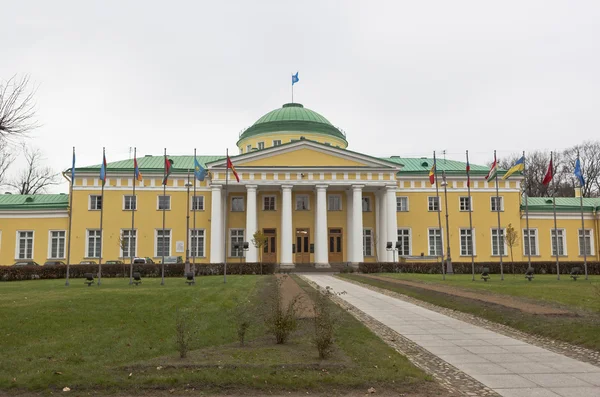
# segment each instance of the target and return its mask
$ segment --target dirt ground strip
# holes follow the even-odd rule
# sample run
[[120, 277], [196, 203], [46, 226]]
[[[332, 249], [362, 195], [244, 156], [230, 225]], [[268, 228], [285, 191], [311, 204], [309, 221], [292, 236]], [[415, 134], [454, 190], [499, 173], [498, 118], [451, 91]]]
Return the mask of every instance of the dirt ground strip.
[[283, 303], [286, 308], [290, 301], [298, 296], [300, 300], [300, 304], [298, 308], [298, 314], [299, 318], [314, 318], [314, 312], [312, 299], [310, 297], [296, 282], [292, 277], [284, 274], [279, 274], [276, 276], [281, 282]]
[[574, 315], [569, 311], [548, 306], [525, 302], [519, 299], [503, 295], [503, 296], [468, 291], [450, 286], [429, 284], [423, 282], [403, 280], [389, 277], [369, 275], [360, 275], [364, 277], [375, 279], [387, 282], [415, 287], [422, 289], [439, 292], [447, 294], [504, 306], [510, 308], [519, 310], [526, 313], [540, 315]]

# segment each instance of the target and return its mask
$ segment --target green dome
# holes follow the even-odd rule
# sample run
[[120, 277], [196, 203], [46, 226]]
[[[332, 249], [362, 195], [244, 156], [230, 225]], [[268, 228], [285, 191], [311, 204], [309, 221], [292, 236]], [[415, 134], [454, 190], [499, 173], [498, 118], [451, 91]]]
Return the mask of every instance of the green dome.
[[250, 127], [242, 133], [238, 142], [253, 136], [265, 133], [281, 132], [286, 131], [318, 133], [336, 137], [347, 143], [344, 133], [334, 126], [324, 117], [316, 112], [306, 108], [302, 104], [296, 103], [287, 103], [282, 106], [282, 108], [276, 109], [266, 114], [259, 119]]

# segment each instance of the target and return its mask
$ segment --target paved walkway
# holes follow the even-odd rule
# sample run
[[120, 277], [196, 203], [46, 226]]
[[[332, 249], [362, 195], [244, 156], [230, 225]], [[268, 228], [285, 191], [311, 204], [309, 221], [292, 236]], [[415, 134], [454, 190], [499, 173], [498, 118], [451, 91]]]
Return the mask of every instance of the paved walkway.
[[327, 275], [305, 275], [305, 277], [322, 287], [330, 287], [336, 292], [347, 292], [339, 297], [360, 310], [492, 389], [500, 395], [508, 397], [600, 397], [600, 368], [541, 348], [444, 315], [424, 308]]

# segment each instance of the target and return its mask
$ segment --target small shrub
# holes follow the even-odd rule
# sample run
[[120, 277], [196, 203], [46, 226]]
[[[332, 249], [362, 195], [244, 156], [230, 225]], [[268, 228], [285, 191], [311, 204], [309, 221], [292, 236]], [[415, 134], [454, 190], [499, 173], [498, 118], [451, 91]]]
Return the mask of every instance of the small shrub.
[[176, 335], [176, 344], [181, 358], [186, 358], [187, 354], [190, 349], [191, 342], [192, 338], [195, 333], [192, 328], [192, 324], [189, 313], [184, 312], [178, 308], [176, 311], [175, 327]]
[[316, 293], [313, 301], [314, 315], [314, 332], [313, 341], [318, 351], [320, 359], [328, 359], [333, 350], [334, 342], [335, 321], [331, 311], [331, 302], [330, 300], [331, 292], [328, 286], [328, 289]]
[[255, 314], [250, 302], [249, 300], [243, 301], [239, 301], [239, 300], [235, 302], [235, 307], [232, 313], [233, 315], [233, 322], [235, 323], [238, 339], [241, 346], [245, 346], [246, 336], [248, 331], [252, 326], [254, 324]]
[[276, 278], [275, 283], [272, 285], [267, 297], [267, 301], [265, 317], [266, 330], [275, 337], [277, 344], [284, 344], [288, 339], [291, 333], [297, 329], [297, 314], [300, 303], [300, 295], [296, 296], [289, 301], [287, 305], [284, 304], [282, 290], [282, 284], [284, 279], [289, 276], [285, 275], [279, 278]]

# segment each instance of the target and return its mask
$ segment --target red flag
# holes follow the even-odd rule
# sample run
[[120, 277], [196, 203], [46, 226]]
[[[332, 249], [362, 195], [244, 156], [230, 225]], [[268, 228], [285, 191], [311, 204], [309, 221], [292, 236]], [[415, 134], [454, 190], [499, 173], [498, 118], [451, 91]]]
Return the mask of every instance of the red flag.
[[470, 187], [470, 165], [468, 159], [467, 160], [466, 166], [467, 180], [467, 187]]
[[547, 173], [546, 173], [542, 183], [544, 184], [542, 185], [548, 185], [552, 179], [553, 177], [553, 167], [552, 160], [551, 158], [548, 168]]
[[167, 181], [172, 169], [173, 160], [167, 158], [166, 154], [165, 156], [164, 161], [165, 162], [164, 167], [164, 173], [165, 175], [163, 181], [162, 180], [162, 185], [166, 185], [167, 183]]
[[429, 173], [429, 180], [431, 185], [433, 185], [435, 182], [435, 162], [434, 164], [430, 170]]
[[233, 174], [239, 184], [240, 180], [238, 175], [233, 164], [232, 163], [230, 158], [227, 154], [227, 168], [232, 170]]

